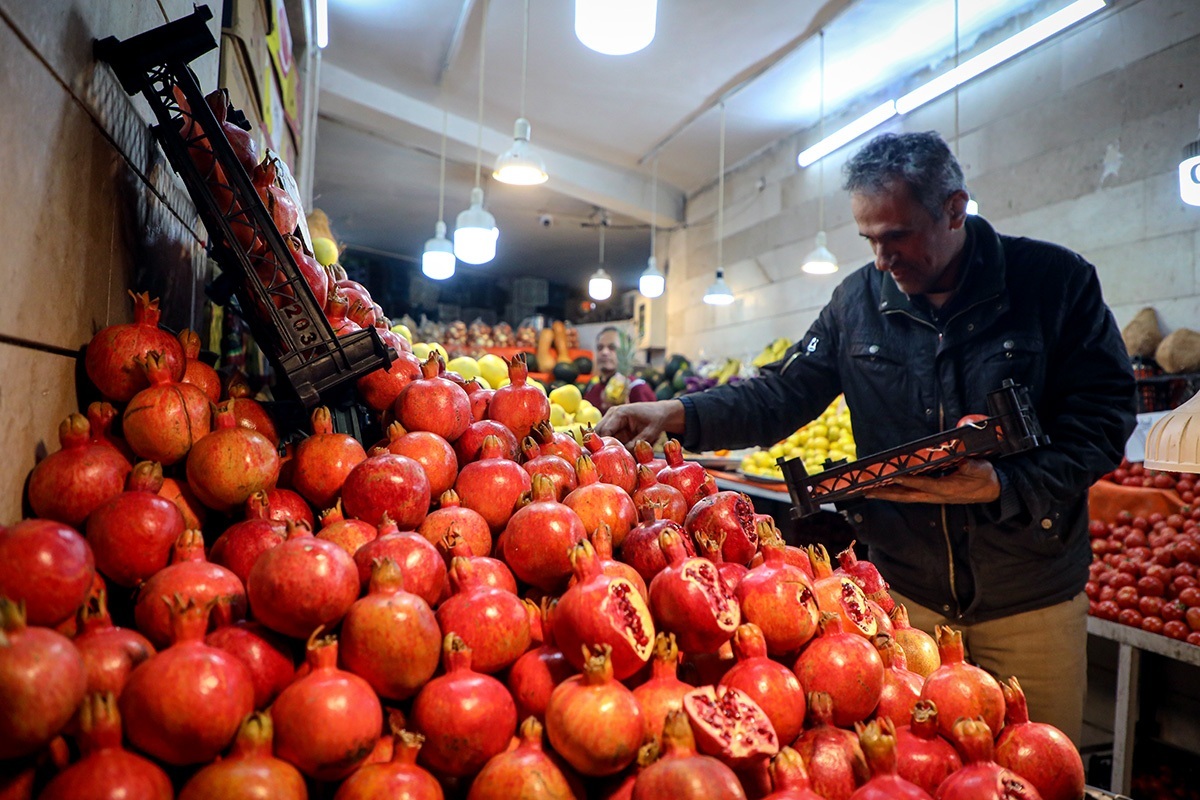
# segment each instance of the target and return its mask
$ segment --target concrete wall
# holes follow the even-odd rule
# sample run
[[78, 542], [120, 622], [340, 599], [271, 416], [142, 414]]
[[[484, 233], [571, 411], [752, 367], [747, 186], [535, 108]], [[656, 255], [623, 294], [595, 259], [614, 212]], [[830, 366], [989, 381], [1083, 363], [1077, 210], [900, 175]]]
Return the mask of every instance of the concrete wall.
[[[191, 204], [148, 131], [149, 110], [141, 100], [126, 96], [109, 69], [92, 58], [92, 40], [112, 35], [122, 39], [192, 12], [189, 0], [0, 0], [0, 188], [0, 242], [4, 243], [0, 308], [0, 424], [0, 524], [21, 519], [21, 487], [39, 455], [58, 449], [57, 426], [68, 413], [76, 410], [74, 352], [101, 327], [131, 318], [130, 286], [163, 297], [164, 322], [176, 328], [198, 323], [206, 261], [199, 243], [203, 233]], [[192, 63], [203, 87], [215, 87], [218, 64], [216, 51]], [[219, 38], [219, 1], [211, 28]]]
[[[982, 76], [960, 90], [959, 156], [983, 215], [1002, 232], [1052, 240], [1078, 250], [1097, 266], [1107, 299], [1122, 326], [1144, 305], [1156, 306], [1165, 328], [1200, 327], [1200, 209], [1184, 205], [1178, 196], [1176, 170], [1183, 146], [1199, 137], [1200, 4], [1192, 0], [1118, 0], [1098, 18]], [[817, 137], [807, 131], [781, 143], [725, 177], [724, 272], [738, 299], [731, 307], [706, 307], [700, 300], [715, 270], [715, 186], [688, 200], [687, 228], [672, 236], [667, 290], [669, 351], [714, 356], [751, 356], [777, 336], [800, 338], [845, 273], [869, 261], [871, 252], [858, 237], [840, 181], [842, 164], [866, 138], [801, 171], [794, 156]], [[829, 246], [841, 260], [843, 274], [808, 277], [798, 270], [817, 231], [819, 171], [823, 169]], [[954, 99], [948, 95], [875, 131], [939, 130], [949, 141], [954, 133]], [[844, 120], [827, 120], [826, 130], [835, 130]], [[854, 115], [875, 105], [867, 98]]]

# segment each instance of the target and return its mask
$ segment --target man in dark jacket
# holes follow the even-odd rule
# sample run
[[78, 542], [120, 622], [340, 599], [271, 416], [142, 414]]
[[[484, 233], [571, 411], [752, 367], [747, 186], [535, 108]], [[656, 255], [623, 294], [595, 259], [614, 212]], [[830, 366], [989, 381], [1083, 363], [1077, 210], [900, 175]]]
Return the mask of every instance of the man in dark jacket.
[[1056, 725], [1078, 742], [1086, 677], [1086, 597], [1083, 593], [1091, 554], [1087, 532], [1087, 488], [1118, 463], [1134, 423], [1134, 384], [1130, 364], [1113, 317], [1104, 303], [1094, 268], [1077, 254], [1054, 244], [1000, 235], [984, 220], [964, 213], [968, 197], [960, 167], [939, 135], [932, 132], [875, 137], [846, 164], [846, 185], [860, 233], [872, 247], [876, 260], [846, 277], [803, 339], [755, 380], [673, 400], [616, 409], [602, 421], [599, 432], [626, 440], [654, 438], [662, 431], [679, 434], [690, 451], [772, 444], [817, 416], [838, 393], [845, 393], [860, 455], [881, 451], [955, 426], [961, 415], [987, 412], [986, 395], [1010, 378], [1028, 389], [1050, 445], [1000, 460], [969, 460], [948, 477], [906, 477], [845, 509], [870, 555], [919, 628], [945, 623], [964, 631], [969, 658], [1000, 676], [1018, 675], [1029, 699], [1031, 717]]

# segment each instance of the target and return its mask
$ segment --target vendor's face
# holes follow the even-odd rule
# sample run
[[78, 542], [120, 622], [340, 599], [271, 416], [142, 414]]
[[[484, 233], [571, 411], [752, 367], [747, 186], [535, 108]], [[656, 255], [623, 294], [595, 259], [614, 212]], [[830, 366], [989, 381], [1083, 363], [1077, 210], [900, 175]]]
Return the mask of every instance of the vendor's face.
[[615, 373], [617, 366], [617, 350], [619, 339], [618, 333], [614, 331], [609, 331], [600, 335], [596, 340], [595, 361], [597, 369], [602, 373], [607, 374]]
[[909, 296], [953, 291], [958, 275], [958, 259], [964, 243], [965, 193], [957, 192], [947, 199], [940, 218], [936, 219], [916, 199], [907, 183], [897, 181], [876, 192], [856, 192], [851, 195], [851, 208], [861, 236], [869, 242], [875, 255], [875, 265], [878, 270], [890, 273], [900, 290]]

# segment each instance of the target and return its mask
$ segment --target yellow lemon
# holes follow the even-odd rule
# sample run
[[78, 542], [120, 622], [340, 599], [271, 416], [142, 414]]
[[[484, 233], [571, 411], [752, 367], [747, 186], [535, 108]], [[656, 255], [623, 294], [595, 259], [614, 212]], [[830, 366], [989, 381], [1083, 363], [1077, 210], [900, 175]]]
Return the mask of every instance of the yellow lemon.
[[439, 353], [444, 363], [448, 363], [450, 360], [447, 352], [443, 346], [439, 343], [430, 343], [431, 349]]
[[556, 403], [563, 408], [566, 413], [571, 414], [576, 414], [582, 404], [582, 395], [578, 387], [573, 384], [566, 384], [550, 392], [549, 398], [552, 403]]
[[491, 386], [498, 386], [501, 381], [507, 379], [508, 375], [508, 364], [500, 357], [494, 354], [488, 353], [479, 358], [477, 363], [481, 376], [486, 379]]
[[323, 268], [338, 261], [338, 249], [336, 243], [330, 239], [325, 237], [314, 237], [312, 242], [314, 257]]
[[391, 331], [401, 336], [411, 343], [412, 341], [412, 334], [409, 328], [405, 325], [401, 323], [397, 323], [391, 327]]
[[574, 415], [575, 422], [582, 424], [595, 426], [600, 422], [602, 415], [598, 408], [590, 404], [584, 407], [581, 403]]
[[413, 351], [413, 355], [422, 361], [427, 360], [432, 349], [429, 344], [422, 342], [418, 342], [412, 344]]
[[505, 377], [493, 387], [497, 389], [510, 385], [511, 382], [509, 378]]
[[475, 378], [475, 381], [480, 384], [481, 388], [486, 389], [492, 389], [492, 387], [486, 379], [481, 376]]
[[556, 428], [568, 426], [572, 421], [571, 417], [562, 406], [552, 402], [550, 406], [550, 424]]
[[450, 360], [447, 364], [447, 370], [455, 372], [462, 376], [465, 380], [469, 380], [480, 377], [481, 373], [478, 364], [475, 359], [468, 356], [462, 356]]

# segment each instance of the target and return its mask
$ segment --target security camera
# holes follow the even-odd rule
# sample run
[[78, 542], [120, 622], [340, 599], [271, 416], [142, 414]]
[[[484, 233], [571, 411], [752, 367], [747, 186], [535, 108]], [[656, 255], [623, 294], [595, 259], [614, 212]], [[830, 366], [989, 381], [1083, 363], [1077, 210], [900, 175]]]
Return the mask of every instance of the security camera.
[[539, 216], [538, 220], [541, 226], [548, 228], [552, 226], [554, 222], [553, 216], [549, 214], [543, 214]]

